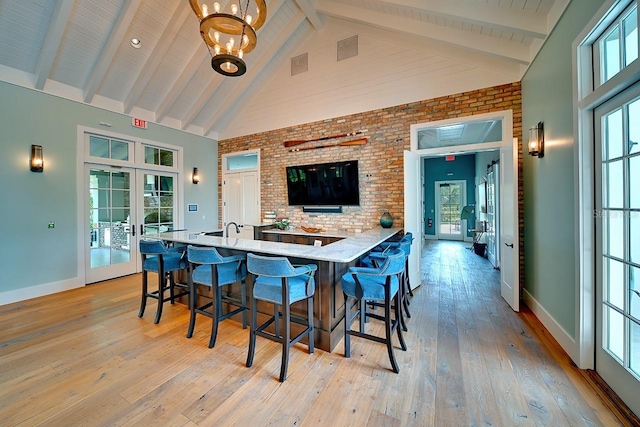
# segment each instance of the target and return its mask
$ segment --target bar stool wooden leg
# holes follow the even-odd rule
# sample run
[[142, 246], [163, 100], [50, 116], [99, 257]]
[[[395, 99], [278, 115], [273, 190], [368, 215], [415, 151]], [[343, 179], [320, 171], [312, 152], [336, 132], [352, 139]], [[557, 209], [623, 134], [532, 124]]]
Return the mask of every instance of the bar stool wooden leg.
[[[393, 350], [393, 345], [391, 339], [393, 331], [392, 325], [391, 314], [391, 304], [390, 299], [388, 295], [386, 295], [385, 300], [385, 340], [393, 372], [395, 373], [399, 373], [399, 368], [397, 364]], [[397, 305], [396, 303], [396, 314], [397, 312]]]
[[314, 296], [307, 299], [307, 317], [309, 328], [310, 328], [308, 338], [308, 345], [310, 354], [314, 353], [314, 323], [313, 317], [314, 319], [313, 312], [314, 314], [313, 305]]
[[350, 329], [353, 318], [351, 314], [351, 297], [346, 297], [345, 300], [345, 333], [344, 337], [345, 343], [345, 357], [348, 358], [350, 357]]
[[[250, 332], [250, 336], [248, 354], [246, 365], [247, 367], [251, 367], [253, 362], [255, 350], [256, 342], [256, 334], [255, 332], [258, 325], [257, 316], [257, 304], [255, 299], [251, 297], [251, 311]], [[252, 295], [252, 289], [249, 294]]]
[[146, 307], [146, 303], [148, 291], [148, 274], [146, 270], [145, 269], [142, 273], [142, 294], [141, 303], [138, 316], [140, 319], [144, 314], [144, 312]]
[[212, 290], [212, 302], [211, 306], [212, 312], [212, 329], [209, 343], [208, 347], [213, 348], [215, 344], [217, 338], [219, 319], [219, 313], [222, 313], [222, 304], [221, 299], [219, 294], [221, 291], [218, 286], [214, 285], [215, 286], [211, 286]]
[[189, 303], [190, 317], [188, 329], [186, 337], [189, 338], [192, 338], [196, 320], [196, 314], [195, 307], [197, 302], [196, 299], [197, 295], [196, 289], [196, 285], [192, 279], [193, 268], [191, 264], [189, 264], [188, 275], [189, 299]]
[[290, 304], [283, 304], [283, 334], [281, 338], [282, 340], [282, 353], [281, 370], [279, 380], [280, 382], [284, 382], [286, 378], [289, 359], [290, 349]]
[[158, 307], [156, 313], [154, 324], [158, 324], [161, 318], [164, 299], [164, 291], [165, 285], [164, 281], [166, 280], [165, 275], [163, 270], [158, 271]]

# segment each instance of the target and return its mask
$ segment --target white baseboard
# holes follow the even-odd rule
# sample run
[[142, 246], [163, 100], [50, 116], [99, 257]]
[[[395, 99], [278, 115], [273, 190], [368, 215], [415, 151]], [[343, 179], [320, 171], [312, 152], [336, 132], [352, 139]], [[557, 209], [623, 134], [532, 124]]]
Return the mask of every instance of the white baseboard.
[[525, 303], [531, 310], [542, 324], [559, 344], [568, 355], [574, 362], [579, 361], [579, 347], [573, 337], [563, 329], [547, 311], [538, 302], [526, 289], [523, 289], [523, 298]]
[[71, 279], [23, 288], [5, 292], [0, 292], [0, 306], [56, 293], [84, 286], [84, 283], [78, 278]]

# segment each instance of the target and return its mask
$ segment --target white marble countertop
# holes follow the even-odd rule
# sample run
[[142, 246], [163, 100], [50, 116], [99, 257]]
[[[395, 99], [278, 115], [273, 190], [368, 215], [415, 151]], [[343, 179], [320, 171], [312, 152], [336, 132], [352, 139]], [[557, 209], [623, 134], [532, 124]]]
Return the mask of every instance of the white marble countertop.
[[[307, 259], [340, 263], [348, 263], [356, 259], [400, 231], [402, 228], [386, 228], [379, 227], [359, 233], [352, 233], [336, 237], [345, 237], [341, 240], [324, 246], [301, 245], [297, 244], [276, 242], [212, 236], [203, 235], [198, 232], [180, 231], [163, 233], [143, 236], [145, 238], [153, 238], [180, 243], [231, 249], [249, 252]], [[318, 235], [327, 235], [322, 233]]]

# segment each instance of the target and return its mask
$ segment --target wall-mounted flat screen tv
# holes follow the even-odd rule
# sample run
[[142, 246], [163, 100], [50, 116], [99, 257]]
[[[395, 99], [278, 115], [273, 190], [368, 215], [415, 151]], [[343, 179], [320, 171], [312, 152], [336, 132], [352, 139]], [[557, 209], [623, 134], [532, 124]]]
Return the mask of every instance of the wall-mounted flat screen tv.
[[288, 199], [289, 205], [296, 206], [359, 206], [358, 160], [347, 161], [308, 165], [290, 166], [286, 167]]

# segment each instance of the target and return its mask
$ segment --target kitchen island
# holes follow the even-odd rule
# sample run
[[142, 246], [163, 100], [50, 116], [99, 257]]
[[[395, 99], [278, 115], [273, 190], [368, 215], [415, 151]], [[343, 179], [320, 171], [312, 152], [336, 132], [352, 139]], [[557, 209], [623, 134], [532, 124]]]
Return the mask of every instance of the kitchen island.
[[[376, 228], [364, 232], [344, 234], [336, 233], [307, 233], [300, 230], [272, 230], [264, 231], [264, 237], [275, 240], [273, 236], [279, 236], [277, 241], [256, 240], [210, 236], [199, 233], [184, 231], [169, 232], [146, 237], [156, 238], [180, 244], [215, 247], [223, 255], [238, 253], [253, 253], [262, 255], [281, 256], [288, 257], [293, 264], [317, 264], [318, 268], [315, 278], [316, 282], [316, 291], [314, 302], [315, 345], [323, 350], [332, 351], [343, 337], [345, 306], [340, 284], [340, 279], [350, 266], [354, 265], [373, 248], [400, 232], [400, 228]], [[306, 302], [292, 304], [292, 316], [306, 317]], [[258, 305], [259, 322], [272, 313], [272, 309], [268, 306]], [[290, 239], [294, 236], [312, 244], [286, 243], [281, 241]], [[292, 325], [292, 335], [297, 334], [296, 325]], [[322, 244], [324, 238], [330, 239], [332, 243]], [[315, 241], [320, 241], [322, 246], [314, 246]], [[232, 288], [231, 292], [240, 292], [236, 289]], [[248, 280], [252, 280], [250, 274]]]

